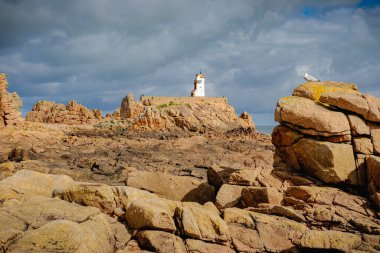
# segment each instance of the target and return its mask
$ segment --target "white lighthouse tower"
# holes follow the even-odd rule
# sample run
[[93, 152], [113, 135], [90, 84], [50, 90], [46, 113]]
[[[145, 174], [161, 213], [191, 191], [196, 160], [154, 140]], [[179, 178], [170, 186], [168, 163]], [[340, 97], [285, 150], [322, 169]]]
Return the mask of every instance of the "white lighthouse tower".
[[191, 96], [194, 97], [204, 97], [205, 95], [205, 75], [200, 72], [198, 75], [197, 73], [194, 82], [194, 89], [191, 93]]

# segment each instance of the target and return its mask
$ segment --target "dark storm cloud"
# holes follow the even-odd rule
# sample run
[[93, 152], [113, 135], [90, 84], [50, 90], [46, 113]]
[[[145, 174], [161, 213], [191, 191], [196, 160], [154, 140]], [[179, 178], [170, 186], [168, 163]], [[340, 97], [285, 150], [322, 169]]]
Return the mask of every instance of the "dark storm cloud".
[[380, 96], [379, 76], [380, 72], [380, 7], [370, 1], [348, 1], [344, 0], [324, 1], [250, 1], [246, 0], [228, 1], [131, 0], [127, 1], [85, 0], [81, 1], [35, 0], [26, 1], [2, 0], [0, 4], [0, 27], [2, 34], [0, 41], [0, 71], [8, 73], [12, 91], [16, 91], [23, 97], [24, 110], [28, 111], [37, 100], [46, 99], [65, 103], [73, 98], [91, 108], [100, 108], [106, 111], [113, 111], [128, 92], [133, 92], [137, 98], [140, 94], [186, 96], [190, 93], [195, 72], [201, 69], [206, 73], [206, 92], [211, 96], [227, 96], [238, 112], [245, 110], [253, 114], [258, 124], [273, 123], [273, 110], [278, 99], [282, 96], [289, 95], [294, 87], [302, 82], [303, 73], [308, 72], [322, 79], [357, 82], [362, 90]]

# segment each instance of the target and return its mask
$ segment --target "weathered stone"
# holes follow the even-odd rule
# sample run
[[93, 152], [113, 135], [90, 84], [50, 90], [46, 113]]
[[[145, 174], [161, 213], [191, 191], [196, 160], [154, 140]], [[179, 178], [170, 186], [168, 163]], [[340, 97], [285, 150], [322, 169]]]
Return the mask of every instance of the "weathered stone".
[[263, 252], [264, 250], [264, 246], [262, 241], [261, 240], [257, 231], [253, 229], [247, 228], [239, 224], [230, 224], [228, 225], [232, 240], [234, 246], [238, 252]]
[[67, 105], [59, 104], [54, 102], [41, 100], [39, 101], [33, 106], [32, 111], [28, 112], [26, 116], [26, 120], [32, 122], [53, 123], [57, 123], [70, 125], [93, 124], [97, 123], [102, 119], [102, 115], [100, 110], [96, 109], [91, 110], [82, 105], [76, 103], [76, 101], [70, 101]]
[[10, 126], [14, 125], [15, 126], [24, 124], [24, 119], [19, 111], [22, 106], [22, 102], [20, 98], [17, 93], [10, 93], [7, 91], [8, 85], [7, 78], [6, 80], [7, 75], [3, 73], [0, 73], [0, 129], [6, 126]]
[[215, 195], [214, 187], [195, 178], [179, 176], [175, 176], [163, 173], [153, 172], [147, 172], [137, 171], [129, 174], [128, 176], [127, 185], [133, 187], [146, 190], [157, 194], [158, 196], [173, 200], [180, 201], [190, 201], [197, 202], [202, 204], [210, 201], [214, 201]]
[[302, 235], [309, 229], [306, 226], [300, 223], [280, 217], [274, 217], [269, 215], [250, 212], [251, 215], [256, 225], [256, 230], [257, 230], [261, 240], [263, 243], [266, 250], [270, 252], [281, 252], [288, 251], [295, 248], [296, 245], [298, 245]]
[[336, 231], [322, 231], [308, 230], [302, 237], [300, 247], [309, 249], [330, 250], [337, 250], [345, 252], [352, 252], [350, 251], [357, 248], [361, 245], [361, 240], [360, 236], [353, 234]]
[[246, 210], [237, 208], [227, 208], [223, 210], [223, 220], [229, 224], [234, 223], [243, 225], [244, 227], [251, 228], [255, 228], [255, 224], [250, 214], [251, 213]]
[[21, 238], [9, 247], [8, 252], [16, 253], [17, 252], [63, 252], [104, 253], [112, 253], [114, 250], [114, 240], [111, 228], [103, 216], [97, 216], [89, 220], [79, 224], [68, 220], [55, 220], [37, 229], [29, 231]]
[[277, 147], [287, 147], [291, 146], [297, 141], [301, 138], [303, 137], [303, 135], [286, 126], [282, 125], [281, 125], [274, 127], [272, 134], [272, 143]]
[[380, 125], [371, 123], [369, 126], [370, 126], [371, 139], [372, 141], [373, 146], [374, 154], [379, 155], [380, 155]]
[[353, 150], [352, 146], [347, 144], [337, 144], [333, 143], [316, 141], [311, 139], [304, 138], [292, 146], [299, 164], [302, 169], [321, 180], [327, 183], [335, 183], [344, 182], [349, 179], [351, 174], [356, 173], [356, 168]]
[[297, 212], [293, 209], [289, 207], [279, 206], [274, 206], [270, 209], [270, 213], [273, 214], [281, 216], [297, 221], [305, 221], [305, 218], [301, 214]]
[[181, 207], [177, 207], [176, 212], [176, 218], [180, 221], [180, 225], [183, 234], [188, 236], [206, 241], [219, 242], [227, 241], [229, 238], [228, 228], [224, 220], [220, 218], [219, 213], [215, 206], [212, 208], [206, 206], [202, 206], [196, 203], [184, 202]]
[[344, 92], [327, 92], [323, 94], [322, 94], [320, 98], [320, 102], [325, 103], [338, 108], [356, 113], [363, 116], [363, 117], [367, 118], [367, 116], [369, 109], [367, 101], [364, 96], [360, 93]]
[[153, 250], [159, 253], [186, 253], [187, 251], [185, 245], [180, 237], [170, 233], [159, 231], [151, 231], [147, 230], [145, 231], [141, 231], [137, 233], [136, 237], [143, 249]]
[[66, 188], [54, 191], [54, 196], [57, 196], [67, 201], [74, 202], [82, 205], [89, 206], [97, 207], [105, 213], [110, 214], [114, 213], [116, 209], [121, 208], [125, 210], [129, 205], [133, 201], [138, 199], [147, 198], [158, 198], [158, 196], [152, 193], [138, 189], [130, 187], [124, 186], [110, 186], [102, 184], [82, 183], [75, 183]]
[[241, 197], [241, 193], [244, 186], [232, 185], [227, 184], [223, 184], [221, 188], [219, 190], [216, 197], [215, 205], [220, 209], [228, 208], [229, 207], [233, 207], [237, 205]]
[[174, 204], [164, 199], [154, 198], [149, 199], [139, 199], [132, 202], [126, 210], [125, 216], [128, 224], [131, 228], [138, 229], [156, 229], [166, 231], [176, 231], [176, 227], [173, 218], [174, 214], [175, 206]]
[[1, 248], [8, 244], [8, 252], [73, 252], [78, 249], [82, 252], [112, 252], [115, 245], [114, 233], [104, 214], [101, 214], [97, 208], [89, 207], [84, 207], [61, 200], [57, 198], [50, 198], [43, 196], [30, 196], [20, 200], [10, 199], [4, 201], [0, 208], [0, 227], [4, 226], [5, 230], [0, 229], [8, 235], [4, 237], [0, 232], [0, 239], [6, 243], [1, 245]]
[[280, 205], [283, 198], [281, 194], [275, 188], [269, 187], [246, 187], [242, 190], [241, 195], [241, 197], [243, 205], [246, 206], [256, 207], [258, 204], [265, 203], [276, 205]]
[[295, 96], [304, 97], [315, 101], [319, 101], [321, 96], [326, 93], [340, 92], [341, 93], [342, 92], [350, 94], [355, 93], [353, 94], [358, 93], [358, 89], [356, 85], [352, 83], [348, 83], [331, 81], [325, 81], [321, 82], [308, 82], [300, 85], [296, 88], [295, 88], [293, 92], [293, 96]]
[[51, 197], [54, 189], [71, 185], [73, 181], [70, 177], [62, 175], [53, 175], [45, 174], [37, 172], [25, 170], [20, 170], [12, 176], [0, 181], [0, 200], [8, 199], [13, 198], [22, 198], [26, 196], [39, 195]]
[[372, 145], [371, 139], [363, 137], [356, 137], [358, 138], [354, 138], [354, 149], [356, 153], [366, 154], [368, 155], [373, 154], [373, 143]]
[[234, 253], [235, 251], [228, 247], [216, 244], [208, 243], [198, 240], [188, 239], [186, 240], [186, 244], [188, 248], [189, 253]]
[[298, 127], [297, 130], [303, 133], [314, 135], [323, 136], [345, 135], [350, 134], [350, 126], [347, 117], [341, 112], [332, 111], [321, 105], [311, 100], [300, 97], [285, 97], [280, 99], [277, 105], [276, 115], [275, 120], [281, 123], [289, 123]]
[[367, 120], [375, 122], [380, 122], [380, 99], [376, 97], [369, 95], [365, 95], [366, 98], [368, 103], [369, 109]]
[[370, 135], [370, 131], [369, 127], [363, 119], [356, 115], [348, 114], [347, 117], [348, 117], [351, 128], [352, 133], [354, 136], [365, 135]]
[[10, 213], [0, 209], [0, 247], [5, 248], [7, 248], [9, 243], [15, 238], [22, 235], [25, 230], [27, 229], [28, 225], [27, 223], [20, 218], [11, 214]]
[[369, 156], [366, 161], [367, 163], [367, 168], [368, 182], [369, 182], [373, 183], [376, 187], [376, 188], [380, 189], [380, 157], [376, 156]]
[[374, 234], [380, 235], [380, 225], [374, 222], [369, 219], [361, 218], [355, 218], [357, 219], [352, 219], [349, 221], [350, 223], [361, 231], [365, 233]]

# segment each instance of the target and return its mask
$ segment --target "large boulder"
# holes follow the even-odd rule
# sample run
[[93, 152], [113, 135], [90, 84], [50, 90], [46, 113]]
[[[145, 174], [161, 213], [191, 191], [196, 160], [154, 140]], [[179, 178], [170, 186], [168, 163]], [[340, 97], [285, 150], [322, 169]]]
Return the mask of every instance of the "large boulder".
[[145, 190], [152, 192], [160, 196], [171, 200], [182, 201], [188, 201], [197, 202], [202, 204], [210, 201], [214, 201], [215, 195], [214, 187], [210, 185], [195, 178], [183, 176], [175, 176], [163, 173], [157, 172], [149, 172], [138, 171], [129, 173], [127, 181], [128, 186]]
[[38, 195], [50, 197], [52, 196], [54, 190], [58, 188], [62, 188], [70, 186], [74, 182], [72, 178], [62, 175], [55, 175], [45, 174], [38, 172], [26, 170], [20, 170], [12, 176], [0, 181], [0, 200], [15, 198], [18, 199], [23, 198], [27, 196]]
[[0, 208], [0, 225], [1, 229], [0, 238], [0, 247], [8, 252], [97, 252], [101, 253], [106, 252], [114, 252], [115, 242], [115, 236], [111, 225], [104, 214], [100, 213], [98, 209], [91, 207], [84, 207], [61, 200], [56, 198], [54, 199], [41, 196], [33, 196], [20, 201], [14, 200], [6, 200]]
[[154, 229], [166, 231], [171, 232], [176, 231], [176, 226], [173, 218], [176, 205], [164, 199], [153, 198], [151, 199], [139, 199], [132, 202], [126, 210], [125, 217], [128, 224], [131, 228], [142, 230], [143, 229]]
[[223, 219], [220, 216], [219, 212], [215, 206], [211, 203], [207, 203], [203, 206], [196, 203], [184, 202], [181, 206], [177, 207], [176, 212], [176, 217], [180, 223], [181, 233], [187, 236], [198, 239], [206, 241], [217, 242], [226, 242], [229, 238], [229, 234], [227, 225]]
[[103, 212], [109, 214], [114, 214], [118, 215], [120, 213], [120, 209], [125, 210], [129, 205], [133, 201], [138, 199], [147, 198], [158, 198], [158, 196], [152, 193], [142, 190], [126, 186], [111, 186], [103, 184], [85, 183], [75, 183], [65, 188], [57, 189], [54, 191], [53, 195], [70, 202], [74, 202], [83, 205], [87, 206], [91, 206], [99, 208]]
[[356, 176], [356, 167], [353, 149], [351, 145], [338, 143], [323, 142], [307, 138], [303, 138], [292, 146], [294, 152], [297, 159], [298, 163], [306, 172], [327, 183], [337, 183], [351, 180], [352, 177]]
[[159, 253], [187, 253], [185, 245], [181, 238], [171, 233], [160, 231], [145, 230], [138, 233], [136, 237], [140, 244], [145, 249], [152, 250]]
[[279, 100], [276, 110], [275, 119], [280, 123], [293, 125], [299, 131], [309, 135], [326, 136], [346, 135], [350, 134], [350, 126], [346, 116], [342, 112], [332, 111], [314, 101], [300, 97], [286, 97]]

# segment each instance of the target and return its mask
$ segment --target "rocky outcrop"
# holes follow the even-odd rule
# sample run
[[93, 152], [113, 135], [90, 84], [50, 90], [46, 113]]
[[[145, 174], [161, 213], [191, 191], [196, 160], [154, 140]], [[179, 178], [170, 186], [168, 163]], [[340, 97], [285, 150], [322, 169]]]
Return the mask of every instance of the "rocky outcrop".
[[91, 110], [82, 105], [78, 104], [74, 101], [71, 101], [66, 105], [43, 100], [38, 102], [33, 106], [32, 111], [28, 112], [26, 116], [26, 120], [32, 122], [51, 123], [55, 123], [71, 125], [94, 124], [102, 120], [102, 114], [100, 110], [96, 109]]
[[172, 102], [161, 104], [150, 104], [148, 100], [140, 101], [135, 101], [132, 94], [128, 94], [123, 100], [121, 104], [120, 113], [121, 119], [128, 120], [130, 128], [137, 129], [168, 130], [178, 129], [183, 130], [188, 130], [194, 132], [205, 132], [210, 130], [217, 131], [226, 131], [240, 127], [249, 128], [255, 128], [252, 118], [248, 113], [244, 112], [240, 116], [236, 115], [233, 107], [227, 104], [225, 100], [222, 102], [204, 99], [205, 100], [194, 99], [194, 101], [187, 101], [183, 103], [170, 101]]
[[17, 125], [21, 125], [24, 120], [20, 112], [20, 108], [22, 107], [22, 102], [20, 98], [17, 93], [10, 93], [7, 91], [8, 85], [6, 78], [7, 74], [0, 73], [0, 129], [6, 126]]
[[376, 176], [380, 166], [378, 161], [380, 137], [379, 133], [380, 125], [379, 111], [380, 99], [360, 93], [356, 85], [347, 83], [335, 82], [316, 82], [303, 84], [295, 89], [292, 96], [280, 99], [276, 109], [275, 118], [281, 125], [275, 128], [272, 135], [272, 140], [276, 148], [276, 153], [286, 161], [293, 168], [304, 172], [326, 183], [338, 184], [346, 183], [366, 188], [368, 183], [369, 191], [376, 203], [379, 187]]

